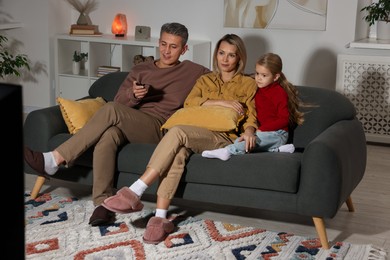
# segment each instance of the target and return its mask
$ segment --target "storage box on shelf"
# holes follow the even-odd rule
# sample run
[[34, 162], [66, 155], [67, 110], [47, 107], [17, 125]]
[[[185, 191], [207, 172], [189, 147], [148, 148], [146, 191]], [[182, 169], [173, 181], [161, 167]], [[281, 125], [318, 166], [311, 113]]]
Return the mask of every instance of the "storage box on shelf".
[[[88, 95], [88, 90], [93, 82], [98, 79], [98, 71], [99, 67], [104, 66], [119, 67], [121, 71], [129, 71], [133, 65], [133, 59], [135, 55], [152, 56], [159, 59], [158, 38], [153, 37], [148, 41], [136, 41], [133, 36], [119, 37], [112, 35], [103, 35], [99, 37], [78, 36], [66, 34], [56, 35], [55, 42], [55, 67], [56, 89], [56, 96], [60, 96], [68, 99], [77, 99]], [[189, 40], [188, 45], [189, 49], [181, 58], [181, 60], [188, 59], [210, 68], [211, 52], [211, 41]], [[81, 70], [80, 74], [76, 75], [72, 74], [72, 56], [74, 51], [78, 51], [88, 53], [88, 59]]]

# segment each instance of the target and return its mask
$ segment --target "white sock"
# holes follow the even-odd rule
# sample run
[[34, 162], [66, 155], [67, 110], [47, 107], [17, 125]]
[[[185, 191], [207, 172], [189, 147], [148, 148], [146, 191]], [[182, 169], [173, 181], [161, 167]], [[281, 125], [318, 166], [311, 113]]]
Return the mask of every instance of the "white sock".
[[52, 152], [46, 152], [48, 153], [43, 153], [44, 161], [44, 168], [45, 172], [49, 175], [53, 175], [57, 172], [58, 168], [58, 166], [56, 162]]
[[221, 160], [225, 161], [229, 159], [230, 159], [231, 155], [227, 148], [218, 148], [220, 149], [210, 150], [206, 150], [202, 152], [202, 156], [208, 158], [217, 158]]
[[285, 144], [287, 145], [283, 145], [278, 148], [279, 150], [279, 152], [293, 153], [295, 150], [295, 148], [293, 144]]
[[142, 195], [148, 187], [141, 179], [138, 179], [137, 181], [132, 184], [129, 188], [135, 193], [136, 193], [137, 196], [141, 197]]
[[156, 209], [156, 211], [155, 216], [158, 217], [166, 219], [168, 210], [162, 209]]

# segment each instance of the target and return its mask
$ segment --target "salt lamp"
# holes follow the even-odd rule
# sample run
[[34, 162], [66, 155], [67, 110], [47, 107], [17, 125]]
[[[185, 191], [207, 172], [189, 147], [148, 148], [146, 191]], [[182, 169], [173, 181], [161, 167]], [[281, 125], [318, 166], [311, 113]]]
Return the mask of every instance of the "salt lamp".
[[115, 34], [116, 37], [124, 37], [127, 33], [127, 24], [126, 15], [124, 14], [119, 14], [121, 13], [117, 14], [116, 15], [112, 23], [112, 25], [111, 30], [113, 34]]

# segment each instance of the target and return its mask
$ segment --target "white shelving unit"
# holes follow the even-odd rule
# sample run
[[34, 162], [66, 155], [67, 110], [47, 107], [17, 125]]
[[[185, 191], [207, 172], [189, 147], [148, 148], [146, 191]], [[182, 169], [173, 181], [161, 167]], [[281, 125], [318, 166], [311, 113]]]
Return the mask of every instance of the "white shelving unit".
[[375, 49], [386, 49], [390, 50], [390, 40], [379, 40], [375, 38], [366, 38], [364, 39], [363, 39], [349, 43], [349, 45], [348, 47], [352, 48], [356, 48]]
[[[103, 65], [108, 66], [116, 66], [121, 68], [121, 71], [128, 71], [132, 68], [134, 56], [140, 54], [144, 56], [153, 56], [155, 59], [159, 59], [158, 38], [152, 38], [148, 41], [136, 41], [133, 36], [117, 37], [113, 35], [91, 36], [74, 36], [67, 34], [56, 35], [55, 42], [55, 66], [56, 88], [56, 96], [60, 96], [68, 99], [77, 99], [88, 95], [88, 89], [93, 82], [98, 79], [97, 74], [98, 67]], [[183, 60], [191, 60], [210, 68], [211, 52], [211, 41], [206, 41], [190, 40], [188, 43], [189, 50], [180, 58]], [[78, 51], [88, 53], [88, 59], [82, 67], [80, 74], [76, 75], [72, 73], [72, 59], [74, 51]]]

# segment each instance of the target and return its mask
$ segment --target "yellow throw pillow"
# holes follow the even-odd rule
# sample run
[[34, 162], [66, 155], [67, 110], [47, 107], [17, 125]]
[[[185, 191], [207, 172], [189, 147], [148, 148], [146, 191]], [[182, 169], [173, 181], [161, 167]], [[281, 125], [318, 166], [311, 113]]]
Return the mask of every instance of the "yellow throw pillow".
[[85, 125], [85, 124], [98, 109], [106, 103], [104, 99], [98, 96], [96, 99], [85, 99], [76, 101], [72, 100], [65, 99], [57, 96], [57, 101], [60, 107], [63, 118], [67, 126], [70, 133], [74, 134]]
[[196, 106], [192, 107], [183, 108], [178, 110], [162, 125], [161, 129], [169, 129], [176, 125], [188, 125], [201, 127], [206, 128], [210, 130], [215, 131], [227, 132], [232, 130], [236, 130], [240, 122], [244, 117], [239, 115], [234, 109], [218, 106]]

